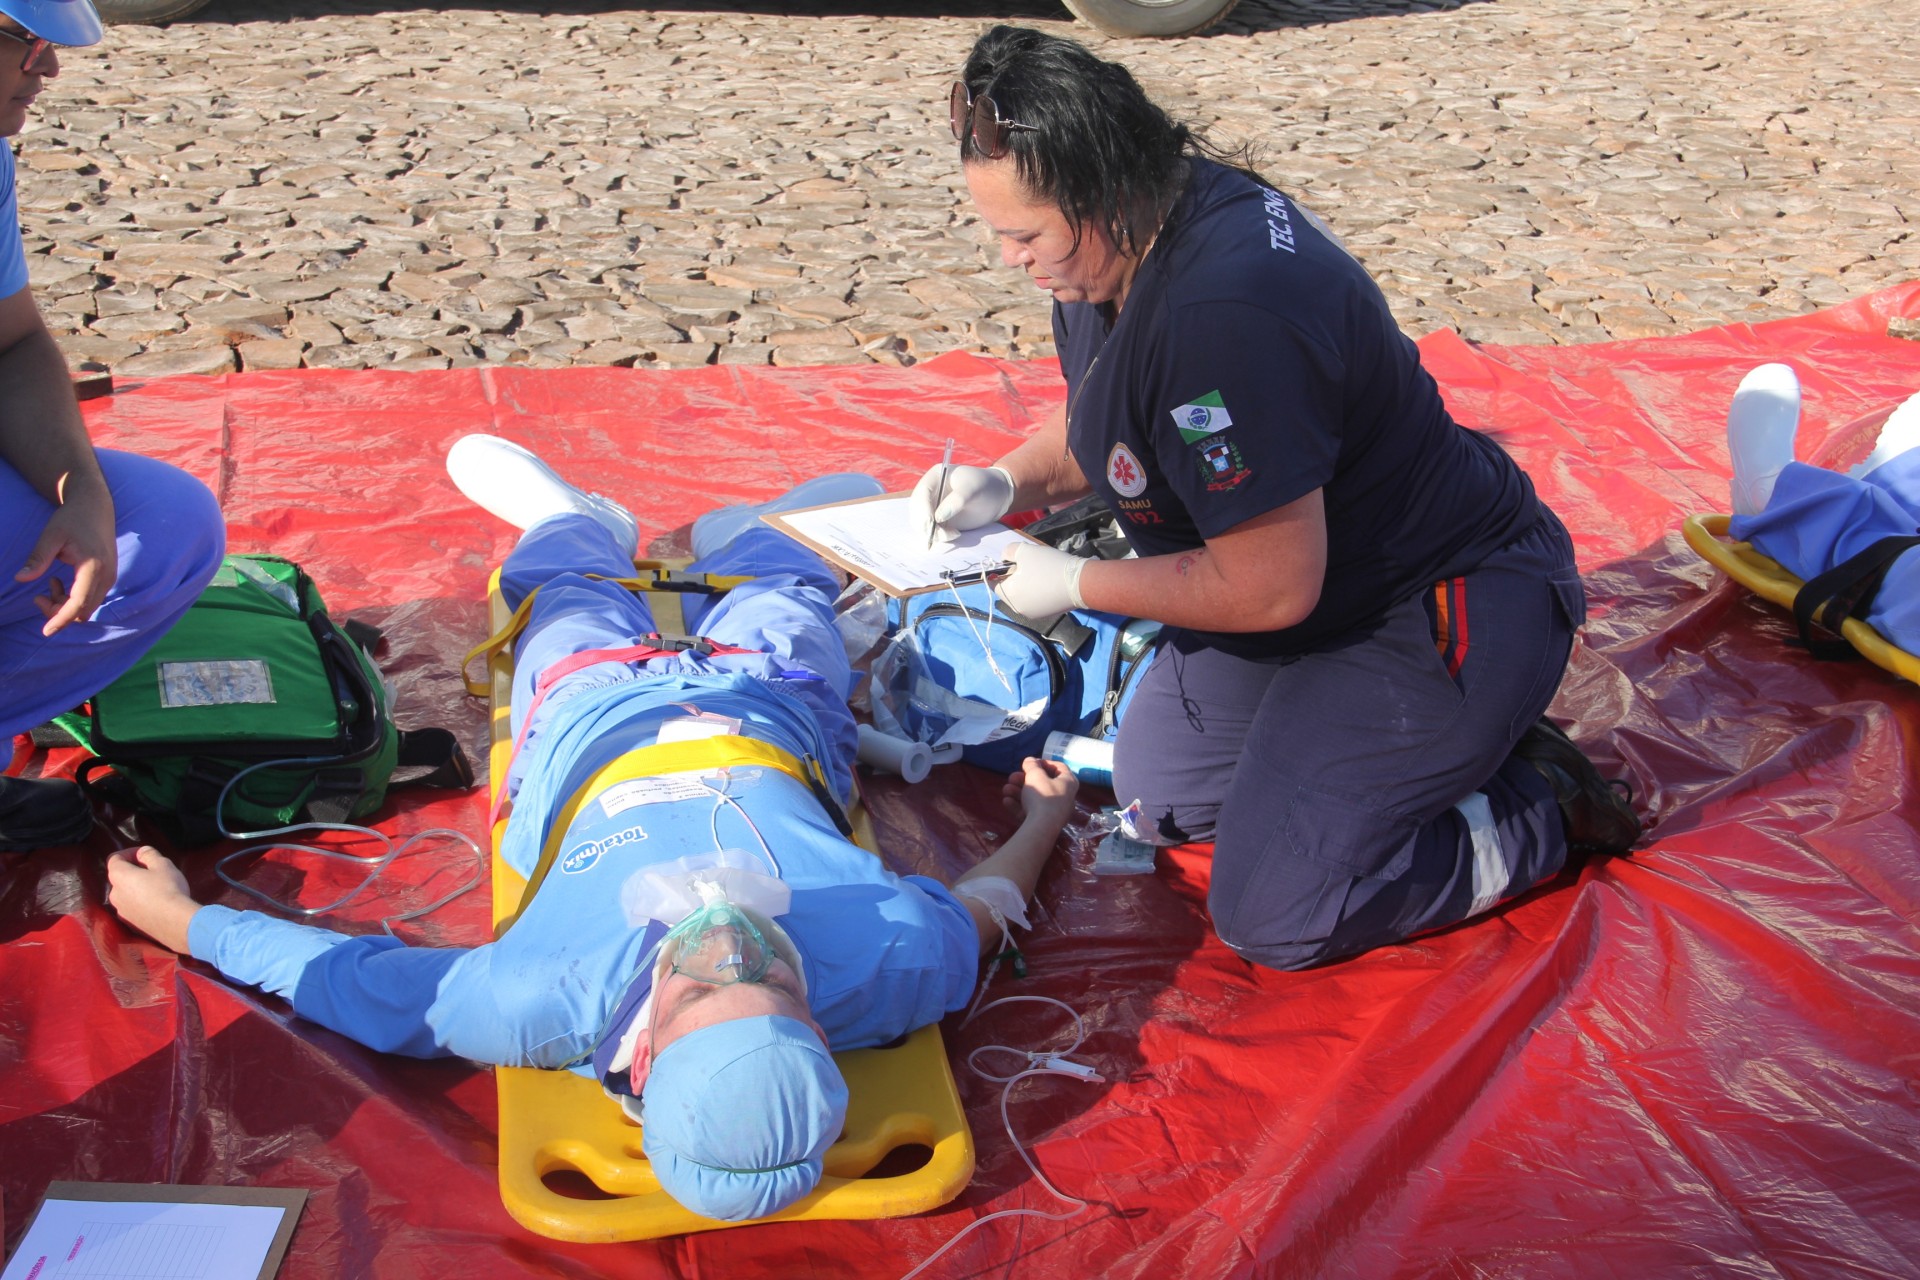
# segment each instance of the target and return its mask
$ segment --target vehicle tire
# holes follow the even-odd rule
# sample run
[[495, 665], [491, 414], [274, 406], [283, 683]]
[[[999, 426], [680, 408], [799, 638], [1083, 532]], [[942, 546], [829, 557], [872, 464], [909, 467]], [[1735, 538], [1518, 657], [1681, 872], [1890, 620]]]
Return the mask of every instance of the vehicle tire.
[[1077, 17], [1112, 36], [1176, 36], [1199, 32], [1223, 20], [1239, 0], [1064, 0], [1067, 7]]
[[136, 24], [157, 25], [187, 16], [203, 7], [209, 0], [95, 0], [95, 6], [103, 22], [107, 24]]

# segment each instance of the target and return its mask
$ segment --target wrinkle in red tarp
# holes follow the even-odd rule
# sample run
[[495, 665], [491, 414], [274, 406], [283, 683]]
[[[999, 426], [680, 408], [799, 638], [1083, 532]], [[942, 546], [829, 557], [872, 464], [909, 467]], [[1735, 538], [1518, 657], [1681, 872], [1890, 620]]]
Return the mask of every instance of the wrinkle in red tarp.
[[[1920, 314], [1920, 283], [1800, 319], [1663, 340], [1569, 348], [1479, 348], [1439, 333], [1421, 347], [1459, 419], [1499, 436], [1575, 533], [1593, 612], [1554, 711], [1605, 768], [1623, 770], [1656, 822], [1649, 847], [1630, 858], [1589, 862], [1470, 924], [1317, 971], [1285, 975], [1245, 966], [1207, 928], [1205, 849], [1172, 850], [1152, 878], [1095, 878], [1085, 837], [1047, 873], [1026, 950], [1031, 976], [1000, 991], [1052, 995], [1082, 1011], [1101, 1082], [1031, 1081], [1015, 1090], [1009, 1115], [1050, 1179], [1093, 1205], [1072, 1221], [989, 1223], [935, 1265], [938, 1276], [1913, 1276], [1920, 1267], [1920, 862], [1914, 831], [1920, 716], [1913, 687], [1865, 664], [1818, 664], [1793, 646], [1791, 620], [1714, 576], [1676, 537], [1682, 516], [1726, 505], [1725, 407], [1742, 373], [1766, 360], [1793, 363], [1806, 391], [1801, 457], [1842, 464], [1866, 452], [1879, 417], [1920, 386], [1920, 345], [1885, 336], [1889, 317]], [[10, 1245], [50, 1179], [277, 1184], [313, 1191], [283, 1276], [899, 1276], [979, 1215], [1013, 1206], [1059, 1209], [1015, 1155], [998, 1120], [999, 1089], [958, 1070], [979, 1148], [979, 1174], [956, 1203], [918, 1219], [754, 1227], [644, 1244], [573, 1247], [528, 1234], [504, 1214], [495, 1188], [492, 1078], [469, 1064], [412, 1062], [367, 1052], [126, 933], [100, 906], [105, 831], [88, 847], [0, 858], [0, 1175]], [[514, 535], [458, 497], [439, 461], [459, 434], [499, 432], [634, 508], [656, 552], [683, 548], [685, 524], [715, 503], [763, 499], [817, 473], [863, 469], [904, 488], [952, 436], [961, 461], [996, 457], [1062, 394], [1054, 365], [949, 356], [912, 369], [269, 373], [135, 383], [85, 407], [97, 442], [167, 457], [216, 486], [238, 550], [272, 550], [305, 563], [335, 608], [382, 624], [403, 724], [447, 724], [484, 760], [483, 710], [462, 695], [455, 663], [482, 634], [484, 581]], [[957, 767], [918, 788], [870, 778], [869, 802], [896, 868], [952, 875], [992, 847], [998, 780]], [[381, 896], [329, 922], [353, 931], [445, 892], [466, 856], [444, 848], [396, 864]], [[1063, 1045], [1068, 1018], [1029, 1004], [946, 1028], [955, 1063], [980, 1044]], [[444, 824], [481, 834], [483, 797], [406, 798], [381, 825], [396, 835]], [[461, 945], [486, 936], [486, 904], [476, 893], [408, 929], [416, 941]], [[261, 881], [310, 903], [340, 889], [327, 871], [283, 867]], [[202, 852], [187, 855], [195, 888], [239, 907]], [[20, 769], [71, 770], [59, 752], [18, 758]]]

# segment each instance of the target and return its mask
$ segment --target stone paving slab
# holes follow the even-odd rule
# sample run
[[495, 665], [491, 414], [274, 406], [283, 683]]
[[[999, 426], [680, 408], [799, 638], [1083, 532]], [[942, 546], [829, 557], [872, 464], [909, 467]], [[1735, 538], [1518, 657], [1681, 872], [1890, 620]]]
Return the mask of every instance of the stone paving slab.
[[1411, 334], [1448, 326], [1479, 342], [1562, 343], [1655, 336], [1798, 314], [1920, 275], [1920, 25], [1883, 0], [1479, 0], [1248, 0], [1214, 33], [1174, 41], [1106, 40], [1042, 0], [1005, 8], [895, 0], [853, 13], [843, 2], [643, 11], [578, 6], [554, 11], [222, 0], [171, 28], [114, 27], [98, 49], [66, 51], [18, 144], [21, 207], [35, 292], [70, 362], [132, 376], [264, 368], [435, 368], [489, 363], [627, 365], [910, 363], [954, 348], [1018, 357], [1052, 354], [1047, 299], [999, 260], [970, 211], [945, 119], [945, 87], [983, 23], [1006, 16], [1078, 37], [1131, 66], [1157, 97], [1223, 145], [1253, 144], [1260, 169], [1321, 214], [1368, 266]]

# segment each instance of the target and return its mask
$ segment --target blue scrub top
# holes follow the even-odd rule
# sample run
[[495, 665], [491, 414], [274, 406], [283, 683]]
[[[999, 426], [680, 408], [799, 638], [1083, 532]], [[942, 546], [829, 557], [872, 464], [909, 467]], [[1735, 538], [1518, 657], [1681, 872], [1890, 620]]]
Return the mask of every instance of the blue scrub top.
[[[384, 936], [353, 937], [218, 905], [201, 908], [190, 923], [190, 951], [230, 978], [284, 996], [299, 1014], [376, 1049], [418, 1057], [460, 1056], [495, 1065], [567, 1067], [591, 1052], [621, 997], [644, 973], [660, 931], [629, 926], [620, 903], [620, 887], [641, 867], [714, 850], [714, 823], [724, 846], [760, 852], [758, 828], [794, 896], [783, 924], [800, 952], [814, 1015], [835, 1051], [885, 1043], [964, 1005], [977, 972], [977, 933], [969, 912], [945, 887], [927, 878], [894, 876], [875, 856], [844, 839], [810, 787], [773, 768], [735, 767], [724, 784], [747, 815], [705, 793], [689, 799], [647, 800], [644, 787], [583, 805], [562, 841], [560, 855], [515, 925], [497, 942], [472, 948], [415, 948]], [[791, 699], [746, 676], [639, 677], [568, 699], [555, 716], [539, 759], [522, 784], [502, 855], [523, 874], [531, 871], [545, 837], [545, 821], [594, 769], [626, 751], [653, 744], [659, 724], [690, 702], [714, 714], [741, 717], [746, 731], [804, 757], [813, 720]]]
[[17, 204], [15, 161], [10, 148], [0, 146], [0, 297], [8, 297], [29, 286], [29, 280]]

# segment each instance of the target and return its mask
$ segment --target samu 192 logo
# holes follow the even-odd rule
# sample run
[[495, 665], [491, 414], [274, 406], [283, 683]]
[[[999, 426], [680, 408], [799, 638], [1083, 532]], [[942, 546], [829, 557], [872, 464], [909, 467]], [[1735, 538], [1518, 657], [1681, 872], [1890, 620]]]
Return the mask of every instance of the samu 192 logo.
[[1148, 485], [1148, 477], [1139, 460], [1125, 443], [1116, 443], [1111, 450], [1107, 461], [1106, 478], [1111, 487], [1124, 498], [1135, 498], [1144, 492]]

